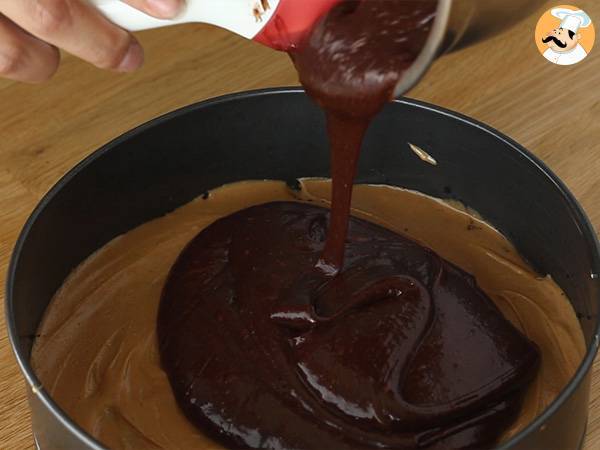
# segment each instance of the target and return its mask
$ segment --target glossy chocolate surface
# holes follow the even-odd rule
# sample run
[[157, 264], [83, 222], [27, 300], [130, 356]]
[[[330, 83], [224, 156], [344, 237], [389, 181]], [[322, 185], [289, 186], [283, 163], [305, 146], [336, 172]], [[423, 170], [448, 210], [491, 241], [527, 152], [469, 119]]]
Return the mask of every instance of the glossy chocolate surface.
[[327, 448], [481, 448], [492, 444], [518, 413], [524, 389], [535, 375], [539, 359], [536, 346], [515, 329], [478, 288], [471, 277], [424, 247], [373, 224], [352, 217], [345, 246], [345, 268], [337, 277], [313, 276], [324, 245], [328, 216], [326, 209], [295, 203], [272, 203], [247, 209], [219, 220], [200, 233], [179, 256], [165, 286], [159, 312], [158, 333], [161, 358], [180, 406], [191, 421], [232, 448], [249, 447], [322, 449]]

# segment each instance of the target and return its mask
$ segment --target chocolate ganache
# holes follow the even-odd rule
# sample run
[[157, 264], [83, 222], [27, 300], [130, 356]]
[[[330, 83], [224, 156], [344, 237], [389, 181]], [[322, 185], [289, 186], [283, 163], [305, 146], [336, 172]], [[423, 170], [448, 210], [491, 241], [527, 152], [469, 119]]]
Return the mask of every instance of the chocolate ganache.
[[306, 204], [272, 203], [247, 209], [216, 221], [192, 240], [175, 263], [165, 285], [158, 314], [159, 353], [177, 401], [189, 420], [224, 444], [236, 448], [310, 449], [415, 448], [450, 449], [483, 448], [491, 446], [518, 415], [524, 391], [538, 370], [539, 350], [506, 320], [469, 275], [418, 244], [368, 222], [349, 217], [352, 188], [361, 142], [372, 118], [391, 97], [395, 84], [423, 48], [435, 13], [436, 1], [343, 1], [320, 22], [303, 45], [291, 54], [305, 88], [326, 111], [331, 150], [333, 187], [331, 212]]
[[282, 202], [256, 206], [216, 221], [192, 240], [175, 263], [165, 286], [159, 310], [158, 332], [160, 355], [180, 407], [192, 422], [232, 448], [320, 449], [383, 448], [411, 449], [431, 446], [439, 449], [480, 448], [493, 442], [518, 414], [524, 388], [537, 372], [538, 350], [508, 322], [478, 288], [471, 277], [422, 246], [374, 224], [352, 217], [345, 245], [345, 268], [340, 274], [307, 289], [305, 282], [319, 280], [311, 276], [325, 244], [328, 210], [308, 205]]

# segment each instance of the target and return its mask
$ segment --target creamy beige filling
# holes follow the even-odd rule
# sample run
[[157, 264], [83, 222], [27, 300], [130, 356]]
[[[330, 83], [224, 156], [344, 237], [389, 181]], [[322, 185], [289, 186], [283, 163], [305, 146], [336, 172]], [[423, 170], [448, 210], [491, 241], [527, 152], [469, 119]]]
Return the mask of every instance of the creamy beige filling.
[[[308, 179], [303, 181], [300, 194], [289, 190], [283, 182], [251, 181], [232, 184], [214, 190], [207, 199], [199, 198], [163, 217], [144, 224], [113, 240], [83, 262], [68, 278], [56, 294], [43, 319], [32, 353], [32, 364], [44, 387], [63, 409], [84, 429], [110, 448], [220, 449], [191, 425], [178, 409], [165, 373], [160, 369], [155, 331], [155, 323], [161, 290], [169, 269], [185, 245], [201, 230], [219, 218], [249, 206], [278, 200], [301, 201], [329, 204], [330, 181]], [[510, 242], [497, 231], [461, 205], [442, 201], [411, 191], [383, 186], [356, 185], [353, 196], [353, 214], [410, 237], [433, 249], [446, 259], [474, 275], [478, 283], [510, 320], [542, 349], [542, 364], [539, 374], [529, 391], [519, 419], [506, 434], [506, 439], [525, 426], [551, 402], [572, 376], [583, 357], [585, 348], [582, 332], [572, 307], [562, 291], [550, 277], [540, 277], [524, 261]]]

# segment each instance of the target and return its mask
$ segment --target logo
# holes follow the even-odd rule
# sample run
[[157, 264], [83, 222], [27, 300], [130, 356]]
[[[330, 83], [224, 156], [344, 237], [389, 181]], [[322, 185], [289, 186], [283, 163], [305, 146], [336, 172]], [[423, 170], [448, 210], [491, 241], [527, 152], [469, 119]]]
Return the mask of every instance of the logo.
[[545, 12], [539, 20], [535, 32], [535, 39], [539, 52], [551, 63], [559, 65], [572, 65], [583, 61], [591, 51], [595, 40], [595, 29], [591, 18], [586, 12], [573, 5], [560, 5]]

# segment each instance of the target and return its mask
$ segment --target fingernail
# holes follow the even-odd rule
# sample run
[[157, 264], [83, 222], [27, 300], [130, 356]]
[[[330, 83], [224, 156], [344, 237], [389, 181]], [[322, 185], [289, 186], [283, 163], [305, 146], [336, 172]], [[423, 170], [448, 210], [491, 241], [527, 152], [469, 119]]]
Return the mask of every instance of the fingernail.
[[157, 16], [163, 18], [174, 18], [178, 13], [180, 9], [181, 5], [181, 0], [146, 0], [147, 5], [149, 10]]
[[132, 72], [139, 68], [143, 63], [144, 57], [143, 53], [143, 49], [137, 41], [133, 41], [130, 45], [128, 50], [126, 54], [121, 63], [117, 69], [117, 71], [122, 72]]

